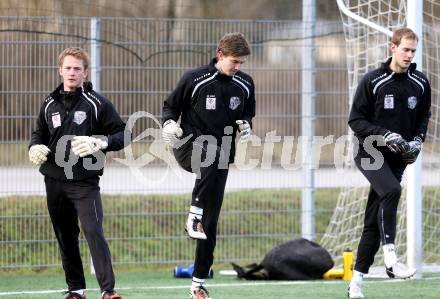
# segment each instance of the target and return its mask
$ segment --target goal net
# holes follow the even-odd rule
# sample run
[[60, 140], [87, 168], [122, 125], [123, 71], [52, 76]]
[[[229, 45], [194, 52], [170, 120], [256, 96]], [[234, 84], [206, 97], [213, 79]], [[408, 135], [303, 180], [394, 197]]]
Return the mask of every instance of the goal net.
[[[423, 45], [423, 71], [429, 79], [432, 87], [432, 115], [426, 141], [424, 145], [422, 174], [424, 178], [422, 182], [423, 190], [423, 258], [424, 266], [429, 265], [440, 264], [440, 180], [432, 176], [440, 177], [439, 165], [439, 93], [440, 55], [439, 51], [440, 37], [440, 1], [424, 1], [423, 23], [423, 36], [419, 38]], [[389, 37], [383, 33], [376, 30], [347, 16], [341, 12], [347, 51], [347, 61], [349, 76], [349, 100], [350, 106], [358, 82], [365, 73], [377, 67], [390, 55], [389, 48]], [[348, 187], [341, 190], [335, 210], [321, 242], [321, 244], [331, 252], [335, 259], [337, 266], [342, 264], [342, 253], [346, 248], [356, 251], [362, 231], [364, 214], [369, 188], [358, 188]], [[406, 1], [356, 0], [344, 0], [345, 6], [353, 13], [390, 31], [406, 25], [407, 6]], [[406, 199], [404, 190], [399, 205], [396, 241], [398, 256], [406, 261]], [[354, 168], [351, 155], [347, 155], [346, 168]], [[381, 266], [383, 260], [380, 249], [375, 260]], [[405, 186], [405, 175], [401, 183]]]

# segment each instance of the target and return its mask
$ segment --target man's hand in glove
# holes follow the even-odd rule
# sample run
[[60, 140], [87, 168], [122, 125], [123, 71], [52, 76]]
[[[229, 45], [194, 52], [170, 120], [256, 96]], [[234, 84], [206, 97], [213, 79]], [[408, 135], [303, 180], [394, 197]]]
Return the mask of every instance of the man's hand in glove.
[[162, 137], [164, 141], [168, 144], [172, 146], [176, 144], [179, 141], [183, 134], [183, 132], [178, 123], [171, 119], [168, 120], [163, 123], [162, 136]]
[[108, 145], [107, 141], [105, 141], [101, 139], [89, 136], [75, 136], [73, 139], [71, 144], [73, 153], [81, 157], [84, 157], [92, 154], [100, 150], [106, 149]]
[[252, 130], [251, 131], [251, 127], [248, 121], [244, 120], [237, 120], [236, 123], [238, 125], [239, 135], [239, 142], [241, 143], [245, 142], [250, 138]]
[[40, 144], [35, 144], [37, 145], [32, 145], [29, 150], [29, 160], [36, 165], [40, 165], [47, 161], [47, 156], [50, 151], [50, 150], [46, 145]]
[[402, 153], [402, 158], [406, 163], [411, 164], [415, 162], [422, 148], [422, 142], [421, 138], [417, 136], [418, 137], [415, 137], [413, 141], [411, 141], [408, 143], [409, 147], [410, 148], [406, 151]]
[[409, 148], [408, 142], [404, 139], [402, 137], [400, 134], [389, 131], [388, 132], [384, 134], [383, 138], [386, 145], [390, 150], [391, 152], [396, 153], [402, 153], [408, 150]]

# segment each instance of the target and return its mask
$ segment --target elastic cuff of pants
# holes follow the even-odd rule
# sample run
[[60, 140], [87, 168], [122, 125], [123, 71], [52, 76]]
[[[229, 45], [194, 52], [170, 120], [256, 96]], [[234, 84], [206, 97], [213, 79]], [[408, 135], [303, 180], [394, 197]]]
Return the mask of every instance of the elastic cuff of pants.
[[70, 290], [70, 292], [75, 293], [76, 293], [82, 296], [83, 294], [84, 296], [84, 289], [76, 289], [74, 290]]
[[190, 213], [194, 214], [198, 216], [203, 216], [203, 209], [195, 206], [191, 206], [190, 209]]
[[195, 283], [200, 284], [198, 285], [203, 285], [205, 281], [205, 279], [201, 279], [196, 277], [192, 277], [192, 282]]
[[367, 274], [369, 272], [368, 268], [367, 270], [361, 270], [355, 267], [353, 270], [353, 273], [355, 271], [363, 275]]

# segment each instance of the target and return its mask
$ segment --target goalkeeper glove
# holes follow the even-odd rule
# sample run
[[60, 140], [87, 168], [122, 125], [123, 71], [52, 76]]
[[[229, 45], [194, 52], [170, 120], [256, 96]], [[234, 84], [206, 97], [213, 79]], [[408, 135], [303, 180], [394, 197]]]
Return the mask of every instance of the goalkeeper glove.
[[28, 153], [29, 155], [29, 160], [36, 165], [40, 165], [47, 161], [47, 156], [50, 151], [50, 149], [45, 145], [41, 144], [37, 144], [31, 146]]
[[242, 143], [247, 141], [250, 137], [252, 132], [251, 127], [248, 121], [244, 120], [237, 120], [236, 123], [238, 125], [239, 135], [239, 142]]
[[81, 157], [86, 157], [84, 156], [90, 155], [100, 150], [105, 149], [109, 146], [108, 145], [107, 141], [97, 138], [89, 136], [75, 136], [71, 144], [73, 153]]
[[410, 148], [406, 151], [402, 153], [402, 158], [406, 163], [411, 164], [415, 162], [422, 148], [422, 139], [418, 136], [416, 136], [412, 142], [411, 140], [408, 144]]
[[401, 153], [406, 151], [410, 148], [409, 147], [408, 143], [402, 137], [400, 134], [389, 131], [383, 135], [383, 138], [386, 146], [388, 147], [391, 152], [396, 153]]
[[171, 119], [168, 119], [168, 120], [164, 122], [162, 132], [162, 137], [165, 142], [173, 146], [174, 145], [179, 141], [183, 134], [183, 132], [178, 123]]

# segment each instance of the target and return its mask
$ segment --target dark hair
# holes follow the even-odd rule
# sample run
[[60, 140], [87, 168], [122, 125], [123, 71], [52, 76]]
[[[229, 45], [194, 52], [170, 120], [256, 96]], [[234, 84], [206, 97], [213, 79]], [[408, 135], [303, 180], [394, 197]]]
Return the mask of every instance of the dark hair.
[[89, 56], [85, 50], [79, 47], [71, 47], [64, 49], [60, 54], [58, 58], [58, 63], [61, 68], [62, 65], [65, 57], [68, 56], [72, 56], [83, 61], [84, 69], [88, 69], [90, 63], [90, 59]]
[[217, 52], [221, 51], [225, 56], [234, 56], [236, 57], [249, 55], [251, 52], [250, 47], [248, 42], [243, 34], [238, 32], [230, 33], [224, 35], [220, 40], [217, 47]]
[[393, 34], [391, 41], [391, 43], [396, 44], [394, 45], [399, 46], [403, 37], [404, 38], [415, 40], [418, 41], [418, 37], [416, 33], [412, 30], [409, 28], [404, 27], [406, 28], [401, 28], [394, 31]]

